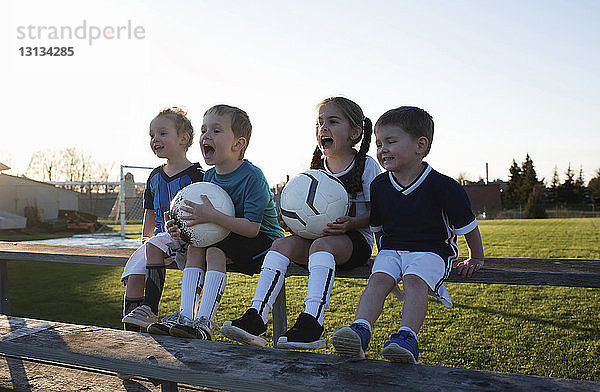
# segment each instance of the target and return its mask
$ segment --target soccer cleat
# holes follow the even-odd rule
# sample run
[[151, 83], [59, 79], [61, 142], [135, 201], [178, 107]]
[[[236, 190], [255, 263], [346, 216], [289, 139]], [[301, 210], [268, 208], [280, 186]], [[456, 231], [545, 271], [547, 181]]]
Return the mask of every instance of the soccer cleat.
[[251, 308], [246, 311], [242, 317], [232, 321], [225, 321], [220, 331], [224, 336], [232, 340], [246, 344], [260, 347], [264, 347], [266, 344], [264, 337], [267, 327], [255, 308]]
[[390, 340], [385, 343], [381, 354], [389, 361], [402, 363], [415, 364], [418, 359], [418, 341], [410, 331], [400, 330], [399, 332], [391, 335]]
[[195, 339], [212, 340], [212, 330], [211, 321], [203, 315], [198, 319], [190, 320], [182, 316], [181, 316], [179, 321], [169, 328], [169, 334], [178, 337]]
[[337, 354], [343, 356], [365, 358], [365, 351], [366, 351], [371, 337], [371, 333], [365, 325], [360, 323], [354, 323], [350, 326], [342, 327], [335, 332], [332, 337], [332, 342]]
[[175, 325], [179, 321], [180, 317], [180, 313], [181, 312], [177, 311], [165, 317], [159, 322], [154, 323], [150, 324], [147, 328], [147, 332], [152, 334], [169, 335], [169, 331], [171, 326]]
[[124, 323], [136, 325], [144, 329], [146, 329], [149, 325], [158, 321], [158, 315], [154, 314], [148, 305], [141, 305], [132, 310], [130, 313], [123, 317], [122, 322]]
[[320, 325], [315, 317], [306, 313], [301, 313], [293, 327], [277, 340], [277, 348], [296, 349], [314, 349], [325, 348], [326, 344], [323, 338], [324, 328]]

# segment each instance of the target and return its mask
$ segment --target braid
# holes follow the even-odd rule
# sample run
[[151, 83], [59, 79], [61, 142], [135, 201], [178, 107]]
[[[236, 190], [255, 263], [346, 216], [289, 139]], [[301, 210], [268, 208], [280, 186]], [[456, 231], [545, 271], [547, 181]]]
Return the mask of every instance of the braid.
[[369, 118], [365, 117], [363, 121], [363, 135], [361, 144], [358, 152], [355, 158], [354, 165], [350, 173], [349, 188], [349, 192], [355, 195], [357, 193], [362, 191], [362, 176], [365, 166], [366, 156], [370, 146], [372, 131], [372, 123]]
[[314, 149], [312, 160], [310, 165], [310, 169], [318, 169], [322, 168], [322, 152], [318, 146]]

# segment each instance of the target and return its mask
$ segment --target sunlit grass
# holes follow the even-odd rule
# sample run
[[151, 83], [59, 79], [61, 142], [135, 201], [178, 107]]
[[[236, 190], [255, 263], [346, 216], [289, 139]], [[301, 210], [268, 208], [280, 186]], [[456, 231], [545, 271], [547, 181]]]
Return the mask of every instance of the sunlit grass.
[[[581, 218], [579, 219], [554, 219], [492, 220], [479, 222], [486, 256], [491, 257], [518, 257], [541, 258], [567, 258], [600, 259], [600, 218]], [[459, 237], [460, 253], [466, 255], [466, 244], [463, 237]]]

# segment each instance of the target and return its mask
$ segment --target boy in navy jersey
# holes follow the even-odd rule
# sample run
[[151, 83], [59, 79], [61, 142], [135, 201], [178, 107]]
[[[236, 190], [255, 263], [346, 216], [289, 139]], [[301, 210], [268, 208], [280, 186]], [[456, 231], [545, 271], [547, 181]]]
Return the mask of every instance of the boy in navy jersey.
[[479, 229], [468, 198], [463, 188], [454, 180], [432, 169], [423, 159], [430, 151], [434, 126], [431, 116], [424, 110], [414, 107], [401, 107], [386, 112], [378, 120], [374, 128], [376, 139], [378, 161], [386, 171], [375, 178], [371, 184], [371, 204], [370, 227], [378, 238], [379, 252], [374, 262], [368, 284], [360, 299], [353, 324], [336, 331], [331, 340], [339, 355], [364, 357], [371, 335], [372, 326], [382, 312], [384, 300], [399, 280], [403, 280], [404, 298], [401, 327], [384, 345], [382, 355], [391, 362], [416, 363], [418, 356], [417, 334], [425, 318], [429, 294], [434, 295], [447, 307], [453, 306], [443, 282], [450, 274], [452, 263], [458, 259], [457, 235], [464, 235], [469, 249], [470, 258], [457, 264], [457, 271], [464, 277], [469, 277], [483, 265], [484, 255]]

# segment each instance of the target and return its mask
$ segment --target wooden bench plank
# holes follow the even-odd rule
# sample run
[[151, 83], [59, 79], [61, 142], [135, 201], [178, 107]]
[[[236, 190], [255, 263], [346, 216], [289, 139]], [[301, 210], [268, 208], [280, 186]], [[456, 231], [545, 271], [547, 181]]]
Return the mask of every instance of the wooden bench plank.
[[[463, 283], [482, 283], [547, 285], [577, 287], [600, 288], [600, 260], [562, 259], [501, 258], [487, 258], [484, 267], [469, 279], [464, 279], [453, 270], [447, 281]], [[20, 243], [0, 242], [0, 260], [21, 260], [72, 263], [105, 265], [112, 266], [123, 266], [134, 249], [126, 248], [77, 247], [28, 243]], [[336, 271], [336, 277], [361, 278], [369, 277], [369, 267], [365, 266], [348, 271]], [[307, 275], [306, 269], [291, 263], [287, 275], [298, 276]]]
[[[552, 263], [548, 260], [538, 259], [512, 259], [512, 264], [507, 263], [506, 259], [486, 259], [484, 267], [467, 279], [457, 274], [454, 268], [446, 282], [461, 283], [478, 283], [524, 285], [545, 285], [575, 287], [585, 287], [600, 288], [600, 262], [594, 261], [583, 261], [581, 266], [574, 265], [579, 261], [562, 260], [558, 263]], [[367, 278], [370, 274], [370, 267], [364, 266], [347, 271], [336, 271], [336, 278]], [[288, 269], [287, 276], [308, 276], [308, 270], [292, 263]], [[497, 269], [498, 264], [508, 269]], [[542, 268], [544, 263], [551, 264], [544, 269]], [[527, 269], [529, 266], [533, 270]], [[597, 268], [599, 272], [594, 272]]]
[[136, 249], [128, 248], [94, 247], [51, 245], [33, 243], [7, 242], [0, 242], [0, 260], [19, 260], [70, 263], [87, 264], [94, 264], [112, 266], [124, 266], [129, 257]]
[[238, 345], [219, 342], [181, 339], [168, 336], [159, 336], [95, 327], [52, 322], [52, 327], [4, 341], [5, 333], [40, 321], [4, 316], [0, 316], [0, 352], [10, 355], [77, 365], [193, 385], [237, 391], [297, 391], [302, 390], [387, 391], [397, 389], [407, 391], [437, 391], [441, 390], [464, 391], [576, 391], [583, 392], [600, 390], [600, 383], [493, 372], [422, 365], [401, 365], [385, 361], [351, 359], [328, 355]]
[[[95, 392], [114, 392], [119, 391], [126, 392], [160, 392], [165, 390], [159, 385], [154, 385], [152, 381], [141, 377], [128, 380], [122, 380], [116, 377], [114, 372], [79, 367], [72, 365], [58, 365], [49, 361], [22, 359], [0, 354], [0, 391], [45, 392], [80, 392], [84, 391]], [[201, 388], [195, 387], [180, 387], [178, 391], [194, 392]]]

